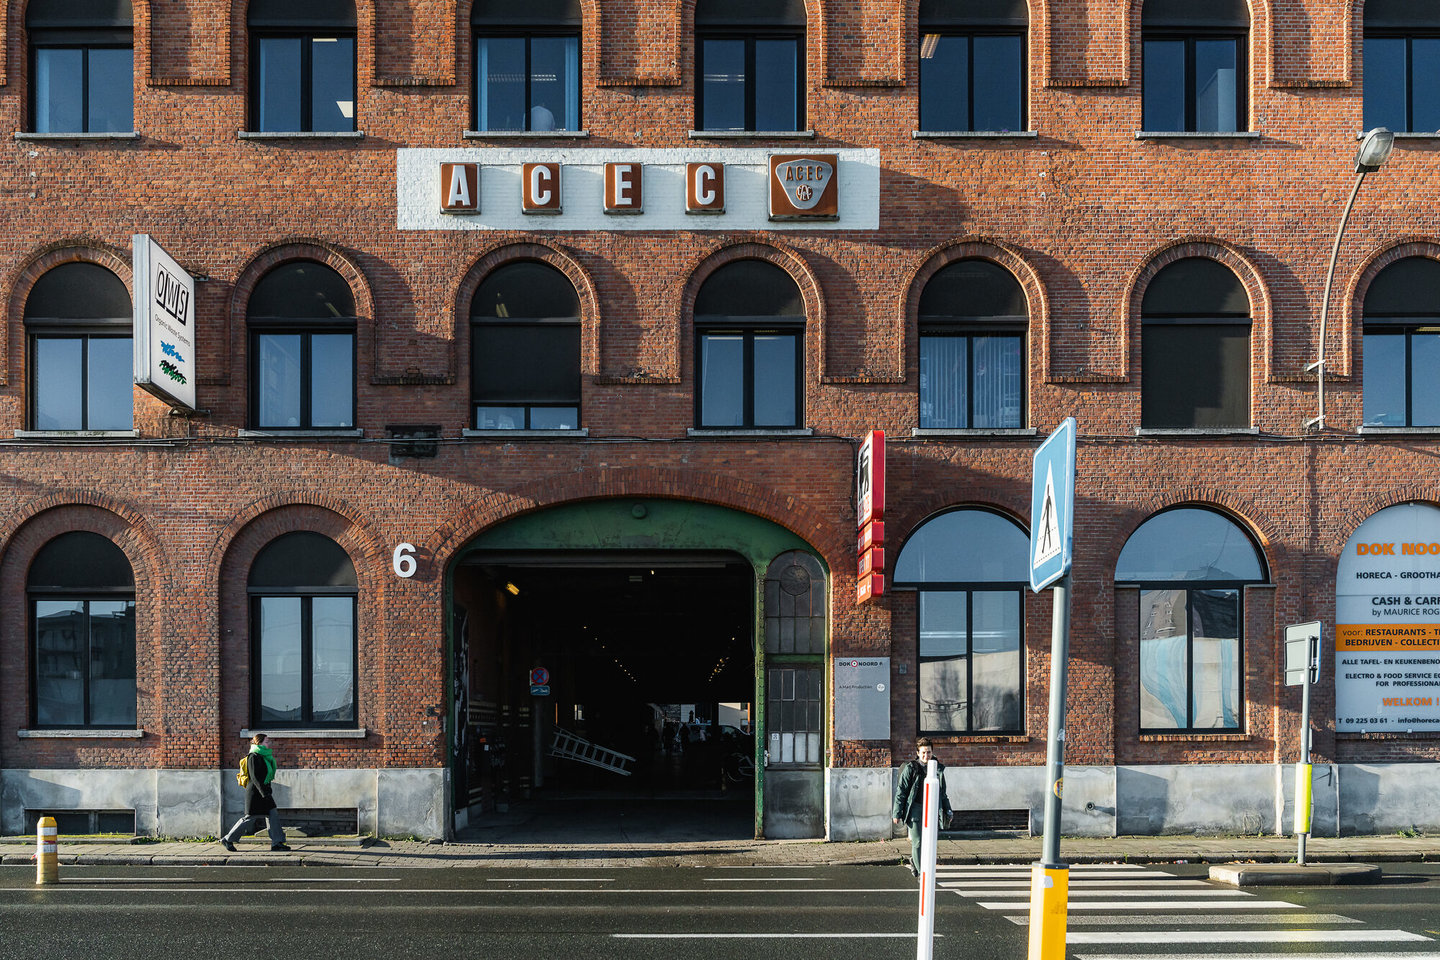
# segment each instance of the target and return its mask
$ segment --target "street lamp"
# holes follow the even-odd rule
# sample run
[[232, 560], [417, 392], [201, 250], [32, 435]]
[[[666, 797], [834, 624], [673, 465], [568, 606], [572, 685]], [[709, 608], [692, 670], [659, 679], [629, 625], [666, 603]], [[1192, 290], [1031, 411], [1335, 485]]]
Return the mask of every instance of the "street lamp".
[[1316, 361], [1306, 367], [1306, 371], [1317, 370], [1318, 416], [1305, 424], [1306, 429], [1323, 430], [1325, 423], [1324, 401], [1325, 347], [1326, 326], [1330, 291], [1343, 233], [1365, 175], [1379, 168], [1389, 158], [1394, 142], [1394, 133], [1387, 128], [1378, 127], [1366, 132], [1354, 158], [1356, 178], [1335, 236], [1323, 289], [1320, 315], [1318, 356]]

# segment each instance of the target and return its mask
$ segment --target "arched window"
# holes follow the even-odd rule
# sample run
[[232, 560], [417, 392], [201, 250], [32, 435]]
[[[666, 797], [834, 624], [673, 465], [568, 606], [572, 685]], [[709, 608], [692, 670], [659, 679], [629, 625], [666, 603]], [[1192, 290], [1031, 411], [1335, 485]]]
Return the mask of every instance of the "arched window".
[[1363, 421], [1366, 425], [1389, 426], [1440, 426], [1440, 261], [1424, 257], [1408, 257], [1389, 264], [1372, 281], [1365, 295], [1363, 325]]
[[289, 0], [251, 0], [248, 15], [250, 46], [250, 116], [252, 129], [259, 132], [349, 132], [355, 130], [356, 71], [356, 18], [353, 0], [308, 0], [302, 4]]
[[136, 674], [136, 607], [133, 571], [123, 552], [105, 536], [76, 530], [55, 537], [38, 552], [26, 576], [33, 644], [33, 723], [38, 727], [135, 727], [137, 721]]
[[1250, 19], [1245, 0], [1145, 0], [1142, 12], [1143, 57], [1143, 129], [1152, 133], [1195, 132], [1225, 133], [1245, 130], [1246, 123], [1246, 53]]
[[988, 260], [968, 259], [947, 265], [928, 280], [919, 303], [920, 428], [1015, 428], [1024, 427], [1026, 303], [1024, 294], [1013, 274]]
[[1440, 129], [1440, 8], [1431, 3], [1417, 3], [1412, 0], [1366, 0], [1364, 7], [1363, 76], [1363, 105], [1364, 125], [1367, 129], [1382, 126], [1398, 132], [1425, 132]]
[[806, 14], [803, 0], [699, 0], [695, 6], [696, 54], [696, 127], [704, 131], [797, 131], [805, 128], [805, 50]]
[[31, 0], [26, 10], [26, 31], [29, 42], [31, 130], [38, 133], [128, 133], [133, 131], [133, 53], [131, 0]]
[[580, 129], [580, 48], [582, 17], [578, 0], [478, 0], [472, 10], [475, 79], [472, 118], [476, 131], [572, 131]]
[[1029, 577], [1029, 536], [1013, 521], [990, 510], [968, 508], [949, 511], [927, 520], [908, 537], [895, 564], [894, 588], [917, 590], [919, 733], [939, 735], [966, 733], [1021, 733], [1024, 726], [1024, 599]]
[[1118, 559], [1115, 577], [1117, 585], [1138, 587], [1140, 732], [1232, 730], [1243, 726], [1243, 689], [1244, 585], [1267, 581], [1263, 560], [1255, 543], [1239, 524], [1214, 510], [1183, 506], [1158, 513], [1139, 526], [1125, 544]]
[[357, 602], [358, 589], [355, 568], [342, 548], [327, 537], [310, 531], [282, 534], [261, 550], [252, 564], [248, 585], [251, 615], [252, 669], [251, 673], [252, 725], [335, 726], [356, 724]]
[[804, 310], [800, 290], [791, 276], [778, 266], [762, 260], [739, 260], [721, 267], [708, 277], [697, 294], [694, 311], [696, 338], [696, 426], [703, 428], [792, 428], [801, 426], [803, 406], [803, 352]]
[[1011, 132], [1025, 129], [1027, 6], [1025, 0], [922, 0], [919, 12], [919, 112], [919, 130], [931, 132], [966, 131]]
[[1142, 426], [1149, 428], [1215, 428], [1248, 426], [1250, 421], [1250, 345], [1251, 323], [1249, 299], [1241, 282], [1229, 268], [1209, 258], [1193, 257], [1174, 262], [1158, 272], [1146, 288], [1142, 304]]
[[824, 570], [814, 556], [798, 550], [776, 556], [767, 569], [764, 587], [764, 628], [767, 670], [765, 727], [767, 734], [767, 766], [814, 766], [823, 762], [825, 737], [823, 659], [826, 648], [826, 624], [828, 620], [828, 581]]
[[50, 269], [36, 281], [27, 298], [23, 314], [30, 360], [29, 421], [37, 431], [127, 431], [133, 428], [132, 304], [124, 283], [110, 271], [93, 263], [71, 262]]
[[350, 287], [334, 269], [313, 260], [290, 261], [269, 271], [255, 286], [247, 306], [251, 371], [251, 423], [258, 429], [328, 429], [351, 428], [355, 425], [355, 306]]
[[518, 261], [501, 266], [488, 275], [475, 292], [471, 305], [471, 390], [475, 429], [574, 430], [580, 427], [580, 303], [573, 285], [558, 269], [537, 261]]

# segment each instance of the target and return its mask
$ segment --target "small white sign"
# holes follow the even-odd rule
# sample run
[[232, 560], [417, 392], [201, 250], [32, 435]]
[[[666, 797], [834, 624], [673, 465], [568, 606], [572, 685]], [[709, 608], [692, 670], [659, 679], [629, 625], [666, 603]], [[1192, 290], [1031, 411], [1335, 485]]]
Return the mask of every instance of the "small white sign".
[[195, 286], [193, 278], [148, 235], [133, 235], [134, 310], [133, 315], [133, 375], [135, 383], [166, 402], [191, 410], [196, 409], [195, 330]]

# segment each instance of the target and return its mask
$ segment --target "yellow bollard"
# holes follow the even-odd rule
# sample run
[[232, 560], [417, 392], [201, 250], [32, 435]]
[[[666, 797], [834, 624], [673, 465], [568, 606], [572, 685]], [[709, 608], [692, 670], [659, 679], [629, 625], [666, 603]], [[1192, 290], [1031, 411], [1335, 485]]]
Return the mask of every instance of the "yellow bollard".
[[1064, 960], [1066, 949], [1068, 898], [1068, 866], [1050, 867], [1037, 863], [1032, 866], [1032, 880], [1030, 914], [1028, 960]]
[[37, 868], [36, 884], [58, 883], [59, 878], [58, 861], [58, 834], [56, 820], [47, 816], [40, 819], [37, 826], [37, 843], [35, 856]]

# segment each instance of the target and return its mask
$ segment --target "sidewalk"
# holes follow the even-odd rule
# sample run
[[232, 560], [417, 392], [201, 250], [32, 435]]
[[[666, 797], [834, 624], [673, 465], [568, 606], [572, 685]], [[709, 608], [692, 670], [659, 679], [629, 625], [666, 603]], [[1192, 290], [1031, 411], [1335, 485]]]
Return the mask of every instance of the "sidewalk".
[[[811, 840], [714, 840], [679, 842], [470, 843], [380, 840], [366, 846], [321, 839], [291, 838], [292, 853], [271, 853], [265, 843], [231, 854], [215, 843], [172, 841], [131, 843], [67, 842], [61, 837], [60, 864], [187, 866], [223, 864], [326, 867], [349, 866], [392, 868], [502, 867], [511, 868], [758, 866], [891, 865], [909, 853], [905, 838], [881, 841], [833, 843]], [[1297, 843], [1292, 837], [1220, 837], [1170, 836], [1064, 839], [1060, 855], [1069, 863], [1117, 862], [1162, 863], [1287, 862], [1295, 858]], [[1370, 862], [1440, 861], [1440, 836], [1385, 836], [1313, 838], [1307, 842], [1307, 862]], [[1029, 863], [1038, 859], [1042, 840], [1038, 837], [952, 835], [940, 840], [940, 863]], [[19, 842], [0, 844], [0, 864], [30, 865], [34, 845]]]

